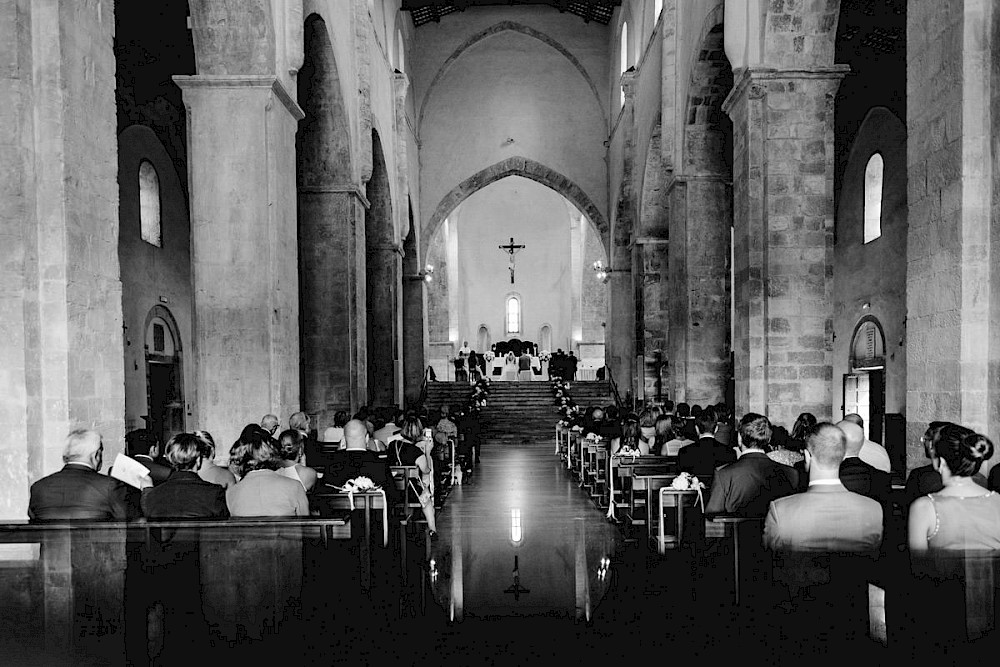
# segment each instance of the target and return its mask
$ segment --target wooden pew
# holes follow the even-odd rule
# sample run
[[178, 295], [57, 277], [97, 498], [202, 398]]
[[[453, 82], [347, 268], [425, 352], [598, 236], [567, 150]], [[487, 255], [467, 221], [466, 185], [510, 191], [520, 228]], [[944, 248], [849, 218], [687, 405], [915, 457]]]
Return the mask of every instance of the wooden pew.
[[660, 488], [671, 485], [677, 474], [675, 469], [670, 465], [636, 466], [625, 466], [627, 474], [625, 487], [629, 503], [629, 508], [626, 516], [630, 526], [641, 526], [645, 529], [647, 542], [651, 536], [651, 509], [658, 506], [657, 498]]
[[[686, 525], [685, 512], [694, 512], [697, 518], [696, 525], [702, 525], [701, 516], [703, 508], [699, 499], [697, 490], [679, 490], [664, 486], [658, 489], [658, 510], [654, 515], [649, 527], [650, 535], [653, 531], [653, 525], [656, 524], [656, 542], [658, 553], [663, 554], [669, 549], [680, 548], [685, 542], [693, 546], [700, 541], [700, 535], [686, 535], [684, 531]], [[669, 508], [675, 508], [674, 530], [672, 534], [666, 532], [665, 510]]]
[[621, 457], [608, 455], [606, 459], [606, 496], [604, 505], [609, 508], [609, 517], [616, 516], [618, 509], [624, 509], [630, 507], [631, 485], [631, 476], [628, 469], [636, 466], [673, 467], [677, 464], [675, 457], [665, 457], [652, 455], [632, 457]]

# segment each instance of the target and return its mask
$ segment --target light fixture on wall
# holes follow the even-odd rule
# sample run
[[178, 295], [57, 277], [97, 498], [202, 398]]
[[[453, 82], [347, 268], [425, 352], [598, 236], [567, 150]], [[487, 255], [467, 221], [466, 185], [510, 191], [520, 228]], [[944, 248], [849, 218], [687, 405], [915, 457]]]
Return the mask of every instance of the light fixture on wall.
[[593, 263], [592, 267], [595, 272], [596, 278], [603, 283], [607, 282], [610, 274], [613, 273], [613, 269], [605, 265], [601, 260], [598, 260]]
[[427, 264], [422, 271], [414, 275], [407, 276], [408, 280], [423, 281], [428, 283], [432, 282], [433, 278], [434, 268], [432, 264]]

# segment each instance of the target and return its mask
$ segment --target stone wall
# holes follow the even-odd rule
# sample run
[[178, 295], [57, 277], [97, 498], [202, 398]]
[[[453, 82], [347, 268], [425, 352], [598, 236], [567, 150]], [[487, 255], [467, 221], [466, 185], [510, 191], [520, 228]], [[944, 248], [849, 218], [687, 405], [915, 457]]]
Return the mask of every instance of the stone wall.
[[[906, 129], [904, 123], [887, 109], [874, 108], [859, 129], [846, 164], [838, 206], [835, 233], [833, 288], [834, 329], [832, 415], [836, 420], [843, 416], [843, 395], [840, 389], [843, 376], [851, 371], [850, 362], [852, 335], [861, 317], [874, 316], [882, 327], [886, 338], [885, 405], [886, 413], [906, 413], [906, 257], [907, 235], [906, 168]], [[881, 216], [882, 236], [866, 244], [864, 239], [865, 172], [869, 158], [876, 152], [881, 153], [884, 163]]]
[[[194, 382], [194, 356], [192, 352], [192, 293], [190, 251], [191, 240], [188, 207], [179, 176], [174, 170], [171, 158], [152, 130], [144, 126], [130, 126], [118, 137], [119, 191], [119, 259], [121, 267], [123, 316], [125, 327], [125, 431], [147, 426], [142, 416], [148, 414], [147, 377], [145, 341], [147, 318], [154, 307], [159, 306], [167, 309], [178, 326], [183, 363], [182, 381], [188, 429], [194, 429], [198, 425], [191, 422], [187, 406], [197, 404]], [[142, 160], [151, 161], [158, 175], [161, 219], [161, 247], [157, 247], [141, 239], [138, 172]]]

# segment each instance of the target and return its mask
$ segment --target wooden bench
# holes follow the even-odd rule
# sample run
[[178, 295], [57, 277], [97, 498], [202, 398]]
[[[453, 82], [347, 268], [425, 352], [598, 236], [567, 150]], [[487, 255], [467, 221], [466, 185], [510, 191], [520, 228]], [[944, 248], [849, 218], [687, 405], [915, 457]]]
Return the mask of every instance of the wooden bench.
[[630, 507], [631, 481], [631, 474], [628, 469], [636, 466], [671, 467], [675, 466], [675, 460], [671, 457], [664, 457], [651, 455], [632, 457], [621, 457], [608, 455], [606, 459], [606, 505], [609, 509], [609, 517], [614, 516], [618, 509]]

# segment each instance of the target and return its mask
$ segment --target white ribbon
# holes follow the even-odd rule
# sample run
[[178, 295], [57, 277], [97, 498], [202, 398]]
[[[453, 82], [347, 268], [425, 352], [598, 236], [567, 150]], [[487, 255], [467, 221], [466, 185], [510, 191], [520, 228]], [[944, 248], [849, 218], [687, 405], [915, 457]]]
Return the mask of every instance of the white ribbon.
[[383, 519], [382, 523], [383, 529], [383, 547], [388, 546], [388, 528], [387, 509], [388, 505], [386, 499], [385, 491], [381, 488], [377, 487], [372, 489], [363, 490], [352, 487], [345, 486], [339, 490], [347, 493], [349, 501], [350, 511], [355, 511], [354, 492], [366, 493], [377, 492], [382, 497], [382, 509]]

